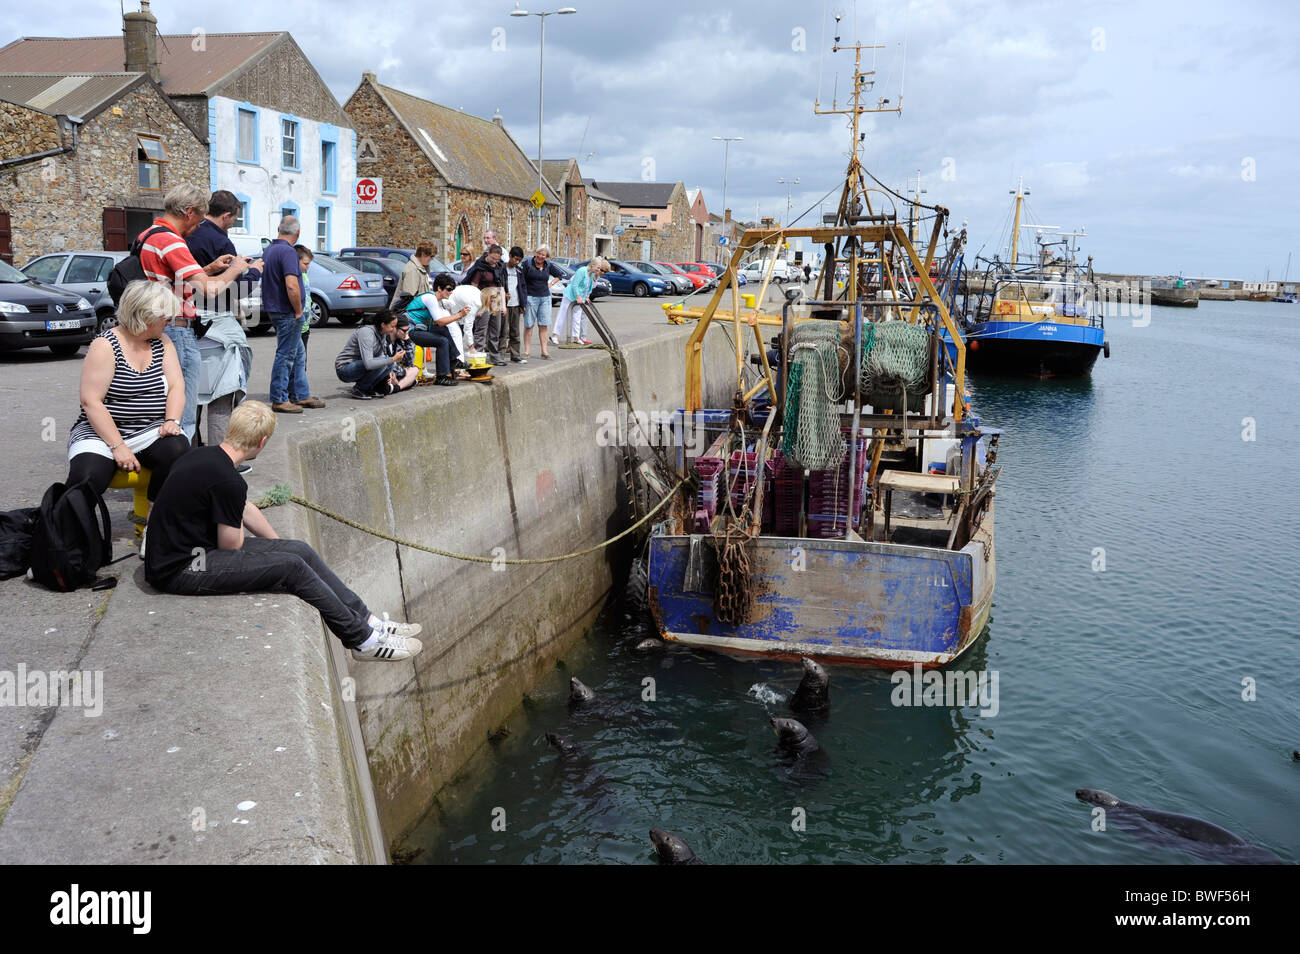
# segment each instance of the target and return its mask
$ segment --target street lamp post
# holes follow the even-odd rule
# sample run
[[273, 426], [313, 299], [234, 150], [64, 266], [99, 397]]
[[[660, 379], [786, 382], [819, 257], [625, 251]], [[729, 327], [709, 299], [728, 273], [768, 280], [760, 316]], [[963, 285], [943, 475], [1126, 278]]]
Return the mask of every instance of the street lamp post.
[[713, 141], [724, 141], [725, 145], [724, 154], [724, 177], [722, 201], [724, 222], [725, 226], [727, 180], [727, 173], [729, 157], [729, 149], [731, 141], [743, 141], [743, 137], [726, 137], [712, 136]]
[[778, 184], [787, 184], [787, 210], [785, 218], [782, 223], [787, 227], [789, 226], [789, 220], [791, 201], [791, 186], [800, 183], [800, 178], [787, 179], [783, 177], [778, 179]]
[[[539, 109], [538, 132], [538, 191], [545, 195], [543, 175], [542, 140], [544, 62], [545, 20], [547, 16], [559, 14], [564, 15], [577, 13], [574, 7], [563, 7], [558, 10], [532, 13], [518, 8], [517, 3], [515, 9], [509, 14], [513, 17], [539, 16], [541, 25], [539, 53]], [[542, 212], [544, 205], [536, 207], [537, 225], [537, 245], [545, 244], [542, 235]]]

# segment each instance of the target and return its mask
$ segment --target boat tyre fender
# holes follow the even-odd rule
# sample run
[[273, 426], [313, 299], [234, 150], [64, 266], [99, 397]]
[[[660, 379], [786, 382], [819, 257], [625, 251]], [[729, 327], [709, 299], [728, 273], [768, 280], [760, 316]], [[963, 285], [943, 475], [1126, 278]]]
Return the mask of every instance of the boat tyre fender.
[[1108, 359], [1110, 356], [1110, 345], [1107, 339], [1103, 344], [1103, 353], [1104, 357]]

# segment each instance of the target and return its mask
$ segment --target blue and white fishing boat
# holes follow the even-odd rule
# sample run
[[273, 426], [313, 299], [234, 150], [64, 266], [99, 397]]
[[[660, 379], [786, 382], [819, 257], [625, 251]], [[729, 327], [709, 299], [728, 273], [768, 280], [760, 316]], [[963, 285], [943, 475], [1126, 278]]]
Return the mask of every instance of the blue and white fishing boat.
[[[861, 46], [854, 47], [856, 83], [849, 108], [816, 111], [852, 115], [853, 149], [838, 209], [818, 226], [746, 230], [710, 302], [702, 309], [669, 308], [670, 318], [699, 319], [687, 347], [687, 380], [683, 412], [710, 437], [695, 456], [679, 450], [680, 475], [691, 482], [647, 541], [648, 604], [665, 640], [734, 652], [894, 667], [941, 666], [958, 658], [978, 639], [989, 618], [995, 584], [994, 503], [998, 430], [982, 426], [964, 400], [965, 344], [941, 288], [961, 253], [938, 254], [948, 210], [936, 206], [930, 244], [918, 252], [896, 210], [883, 211], [880, 190], [867, 188], [857, 127], [861, 114], [896, 110], [863, 105], [871, 74], [861, 71]], [[789, 289], [780, 315], [762, 311], [771, 275], [763, 277], [754, 305], [742, 305], [735, 273], [739, 262], [801, 237], [826, 250], [810, 300]], [[711, 327], [731, 326], [737, 373], [733, 407], [703, 408], [702, 344]]]
[[[1021, 220], [1024, 198], [1028, 193], [1021, 181], [1016, 190], [1009, 262], [995, 257], [987, 262], [989, 283], [981, 295], [966, 294], [963, 311], [971, 372], [1029, 376], [1039, 378], [1087, 375], [1101, 353], [1109, 357], [1109, 345], [1105, 338], [1103, 311], [1089, 258], [1086, 270], [1077, 264], [1077, 241], [1085, 232], [1064, 232], [1053, 226], [1026, 225]], [[1037, 247], [1033, 260], [1021, 261], [1019, 235], [1023, 228], [1036, 229]]]

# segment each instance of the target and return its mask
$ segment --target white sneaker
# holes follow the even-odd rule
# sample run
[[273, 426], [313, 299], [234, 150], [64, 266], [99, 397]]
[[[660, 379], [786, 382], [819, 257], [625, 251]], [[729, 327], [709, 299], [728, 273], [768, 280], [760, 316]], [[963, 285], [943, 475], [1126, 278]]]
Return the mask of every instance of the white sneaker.
[[369, 650], [354, 648], [351, 651], [352, 658], [359, 661], [400, 661], [411, 658], [423, 649], [420, 640], [390, 634], [384, 631], [381, 626], [372, 628], [372, 636], [376, 641]]
[[389, 614], [384, 612], [381, 620], [371, 624], [380, 626], [390, 635], [405, 637], [415, 637], [422, 631], [422, 624], [396, 621], [389, 618]]
[[557, 335], [552, 334], [549, 338], [550, 343], [555, 346], [560, 346], [560, 341]]

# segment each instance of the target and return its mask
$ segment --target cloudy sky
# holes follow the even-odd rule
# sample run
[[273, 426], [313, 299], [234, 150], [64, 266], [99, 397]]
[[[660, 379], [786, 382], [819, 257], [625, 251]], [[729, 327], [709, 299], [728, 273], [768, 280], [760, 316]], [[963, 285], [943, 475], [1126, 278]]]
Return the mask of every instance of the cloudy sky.
[[[837, 189], [849, 147], [844, 118], [813, 115], [818, 92], [824, 107], [849, 87], [852, 54], [830, 54], [836, 12], [842, 42], [878, 43], [876, 97], [902, 98], [903, 113], [867, 117], [866, 163], [883, 182], [898, 190], [919, 170], [926, 201], [946, 205], [956, 223], [968, 221], [972, 250], [989, 254], [1007, 242], [1011, 191], [1021, 176], [1030, 189], [1030, 222], [1088, 231], [1081, 245], [1101, 271], [1249, 278], [1280, 277], [1290, 251], [1297, 252], [1290, 277], [1300, 276], [1300, 116], [1300, 16], [1292, 0], [1231, 2], [1029, 2], [1025, 0], [826, 0], [725, 2], [574, 0], [577, 15], [547, 17], [544, 148], [547, 158], [578, 156], [584, 175], [614, 180], [647, 177], [701, 187], [712, 212], [722, 206], [724, 148], [712, 136], [744, 136], [731, 147], [726, 201], [738, 217], [786, 214], [786, 188], [778, 178], [799, 178], [790, 195], [795, 216]], [[369, 68], [386, 84], [487, 117], [496, 109], [529, 155], [536, 153], [539, 17], [510, 18], [513, 0], [358, 3], [327, 0], [226, 5], [157, 0], [151, 5], [163, 33], [289, 30], [341, 102]], [[109, 0], [66, 0], [38, 17], [17, 3], [0, 11], [0, 41], [29, 36], [120, 34], [120, 5]]]

